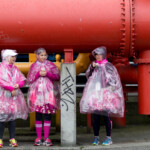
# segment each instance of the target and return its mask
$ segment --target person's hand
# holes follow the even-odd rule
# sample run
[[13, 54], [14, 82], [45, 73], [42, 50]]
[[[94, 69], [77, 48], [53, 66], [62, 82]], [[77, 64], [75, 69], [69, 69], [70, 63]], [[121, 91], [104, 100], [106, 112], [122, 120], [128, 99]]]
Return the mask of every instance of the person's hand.
[[11, 92], [12, 96], [16, 96], [17, 92], [16, 94], [16, 90], [14, 90]]
[[19, 88], [19, 86], [20, 85], [16, 84], [14, 86], [15, 89]]
[[94, 62], [92, 62], [92, 67], [96, 67], [96, 63]]
[[42, 76], [46, 76], [47, 71], [46, 73], [46, 71], [40, 71], [40, 75]]

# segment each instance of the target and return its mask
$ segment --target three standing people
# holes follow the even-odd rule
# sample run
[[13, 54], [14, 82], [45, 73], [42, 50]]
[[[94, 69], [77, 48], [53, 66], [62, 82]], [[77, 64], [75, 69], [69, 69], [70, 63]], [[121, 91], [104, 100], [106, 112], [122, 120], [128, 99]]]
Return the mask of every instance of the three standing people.
[[[102, 145], [108, 145], [112, 144], [111, 135], [112, 125], [111, 116], [119, 117], [123, 117], [124, 113], [124, 98], [123, 94], [122, 87], [119, 76], [115, 67], [111, 63], [107, 61], [106, 56], [107, 55], [105, 47], [99, 47], [91, 51], [96, 60], [91, 64], [86, 72], [86, 75], [88, 80], [85, 87], [82, 98], [80, 102], [80, 113], [93, 113], [94, 122], [93, 126], [94, 132], [94, 140], [93, 144], [98, 146], [99, 142], [100, 118], [102, 115], [105, 121], [106, 129], [106, 138]], [[29, 88], [27, 101], [28, 101], [29, 112], [36, 112], [36, 120], [35, 124], [37, 136], [34, 145], [38, 146], [42, 144], [47, 146], [53, 145], [49, 138], [49, 134], [51, 125], [51, 115], [54, 114], [59, 107], [59, 91], [58, 84], [54, 83], [60, 78], [58, 69], [53, 63], [47, 60], [47, 56], [46, 49], [40, 48], [35, 52], [37, 58], [36, 62], [31, 65], [28, 75], [27, 80], [29, 84]], [[0, 130], [0, 148], [4, 146], [2, 141], [4, 130], [4, 123], [8, 121], [8, 125], [10, 136], [10, 145], [14, 147], [19, 146], [14, 138], [15, 136], [15, 119], [20, 118], [27, 119], [27, 114], [28, 110], [25, 102], [23, 94], [20, 89], [24, 84], [26, 79], [23, 75], [14, 64], [17, 55], [16, 51], [12, 50], [4, 50], [1, 52], [2, 58], [2, 62], [0, 65]], [[42, 143], [42, 116], [44, 116], [44, 142]]]

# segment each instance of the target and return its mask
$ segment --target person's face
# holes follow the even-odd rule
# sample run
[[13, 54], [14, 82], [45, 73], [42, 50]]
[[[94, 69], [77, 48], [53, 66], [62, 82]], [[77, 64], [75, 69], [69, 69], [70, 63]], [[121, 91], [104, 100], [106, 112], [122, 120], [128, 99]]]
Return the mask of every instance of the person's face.
[[47, 53], [45, 52], [43, 52], [38, 55], [38, 60], [43, 63], [47, 58]]
[[9, 64], [14, 64], [16, 60], [16, 56], [11, 56], [9, 62]]
[[95, 56], [96, 60], [98, 61], [102, 61], [103, 59], [103, 55], [98, 54], [96, 55]]

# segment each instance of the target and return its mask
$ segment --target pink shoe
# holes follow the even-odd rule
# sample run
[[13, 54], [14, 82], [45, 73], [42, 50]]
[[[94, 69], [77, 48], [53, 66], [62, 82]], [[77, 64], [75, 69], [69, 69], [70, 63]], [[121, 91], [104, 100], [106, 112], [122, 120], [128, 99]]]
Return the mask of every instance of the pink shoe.
[[48, 138], [46, 138], [46, 139], [43, 143], [44, 146], [53, 146], [53, 145], [50, 139]]
[[42, 142], [40, 138], [36, 138], [35, 141], [34, 146], [38, 146], [42, 145]]

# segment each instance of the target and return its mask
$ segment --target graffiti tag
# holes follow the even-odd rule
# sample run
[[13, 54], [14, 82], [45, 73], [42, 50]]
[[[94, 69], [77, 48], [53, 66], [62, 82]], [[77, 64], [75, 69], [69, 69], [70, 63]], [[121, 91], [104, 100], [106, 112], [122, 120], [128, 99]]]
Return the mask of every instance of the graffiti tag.
[[69, 107], [68, 108], [68, 103], [70, 103], [74, 105], [75, 104], [74, 99], [75, 98], [73, 98], [75, 94], [73, 90], [73, 86], [75, 83], [75, 81], [68, 68], [69, 67], [65, 67], [65, 69], [67, 73], [67, 77], [64, 78], [61, 83], [62, 91], [62, 95], [61, 99], [62, 105], [63, 107], [65, 104], [66, 108], [66, 111], [68, 111]]

